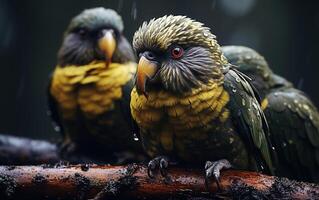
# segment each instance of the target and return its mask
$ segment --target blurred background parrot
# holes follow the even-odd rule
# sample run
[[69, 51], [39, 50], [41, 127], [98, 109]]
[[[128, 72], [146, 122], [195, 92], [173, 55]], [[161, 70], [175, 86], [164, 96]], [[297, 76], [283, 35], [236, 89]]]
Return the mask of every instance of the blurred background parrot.
[[143, 145], [149, 156], [153, 158], [149, 163], [149, 175], [153, 176], [156, 169], [160, 169], [161, 174], [165, 176], [165, 170], [170, 162], [176, 161], [202, 165], [207, 161], [205, 165], [206, 177], [214, 177], [218, 184], [219, 171], [224, 168], [236, 167], [235, 168], [265, 171], [269, 173], [273, 173], [272, 150], [267, 133], [267, 124], [254, 92], [244, 74], [232, 69], [222, 53], [214, 35], [201, 23], [184, 16], [175, 16], [169, 15], [146, 22], [136, 31], [133, 40], [133, 47], [139, 57], [136, 83], [131, 94], [131, 113], [140, 130], [140, 134]]
[[314, 182], [319, 182], [319, 114], [317, 109], [306, 94], [296, 88], [288, 81], [272, 72], [263, 56], [252, 49], [241, 46], [224, 46], [222, 51], [230, 63], [236, 65], [240, 71], [252, 78], [252, 82], [260, 94], [262, 99], [262, 108], [266, 116], [269, 125], [272, 143], [275, 147], [278, 158], [279, 164], [276, 171], [278, 176], [284, 176], [299, 180]]
[[58, 63], [52, 75], [49, 87], [49, 106], [51, 115], [53, 119], [62, 130], [64, 137], [61, 147], [61, 152], [67, 154], [71, 152], [77, 152], [86, 153], [93, 152], [93, 155], [101, 154], [106, 159], [109, 155], [112, 159], [114, 154], [126, 152], [133, 152], [141, 148], [137, 142], [133, 141], [133, 137], [130, 128], [130, 114], [129, 110], [130, 92], [133, 85], [132, 81], [136, 70], [135, 58], [131, 46], [122, 33], [124, 26], [121, 17], [113, 10], [100, 7], [85, 10], [72, 19], [68, 27], [65, 32], [62, 44], [58, 53]]

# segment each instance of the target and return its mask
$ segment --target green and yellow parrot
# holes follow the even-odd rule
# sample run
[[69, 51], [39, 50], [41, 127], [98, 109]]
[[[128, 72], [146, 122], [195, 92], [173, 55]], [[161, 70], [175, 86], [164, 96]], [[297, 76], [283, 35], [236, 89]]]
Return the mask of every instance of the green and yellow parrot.
[[269, 125], [272, 144], [275, 146], [279, 164], [277, 168], [277, 175], [305, 181], [319, 182], [319, 114], [317, 109], [308, 97], [301, 91], [294, 88], [292, 84], [285, 79], [273, 73], [263, 56], [252, 49], [240, 46], [226, 46], [221, 49], [229, 62], [237, 66], [239, 70], [243, 72], [252, 78], [252, 82], [255, 87], [260, 93], [262, 100], [262, 108], [266, 116]]
[[264, 171], [269, 173], [273, 173], [272, 150], [267, 132], [267, 124], [254, 92], [245, 75], [233, 69], [223, 55], [214, 35], [201, 23], [184, 16], [176, 16], [170, 15], [145, 22], [135, 33], [133, 41], [133, 47], [139, 57], [136, 82], [131, 94], [131, 113], [139, 128], [141, 140], [145, 150], [152, 159], [149, 163], [149, 175], [154, 177], [154, 171], [159, 168], [161, 173], [165, 175], [168, 164], [174, 161], [187, 163], [193, 165], [205, 165], [206, 177], [214, 177], [218, 184], [220, 169], [233, 167], [241, 169]]
[[96, 155], [100, 153], [104, 156], [108, 154], [112, 154], [124, 151], [133, 151], [142, 148], [138, 143], [133, 141], [130, 125], [130, 109], [129, 105], [130, 99], [130, 93], [134, 83], [133, 79], [136, 69], [135, 57], [131, 46], [123, 34], [123, 30], [124, 26], [121, 17], [113, 10], [99, 7], [85, 10], [73, 18], [65, 32], [62, 44], [58, 53], [58, 63], [53, 73], [49, 87], [49, 105], [52, 118], [61, 127], [64, 134], [64, 139], [61, 149], [65, 152], [80, 151], [85, 153], [92, 152]]

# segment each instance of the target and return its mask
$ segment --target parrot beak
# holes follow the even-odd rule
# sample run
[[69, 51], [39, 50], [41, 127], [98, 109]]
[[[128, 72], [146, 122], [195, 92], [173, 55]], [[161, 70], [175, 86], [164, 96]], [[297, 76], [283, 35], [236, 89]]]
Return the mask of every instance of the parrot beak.
[[101, 37], [98, 41], [98, 46], [100, 49], [105, 55], [107, 66], [111, 61], [112, 57], [116, 47], [116, 41], [114, 37], [113, 32], [112, 30], [108, 30], [104, 29], [101, 33], [102, 36]]
[[143, 56], [142, 56], [139, 61], [137, 69], [137, 83], [136, 81], [137, 86], [137, 90], [147, 97], [146, 88], [145, 88], [147, 80], [152, 79], [155, 75], [158, 70], [158, 65], [157, 67], [156, 63], [150, 61], [146, 58]]

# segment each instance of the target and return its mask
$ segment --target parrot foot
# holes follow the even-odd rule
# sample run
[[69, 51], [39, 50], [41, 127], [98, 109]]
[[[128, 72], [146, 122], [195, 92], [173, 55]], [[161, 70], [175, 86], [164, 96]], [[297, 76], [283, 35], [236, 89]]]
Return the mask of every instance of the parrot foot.
[[154, 171], [159, 168], [160, 172], [163, 177], [166, 177], [167, 175], [167, 169], [169, 164], [169, 160], [168, 157], [164, 156], [158, 156], [151, 160], [148, 164], [148, 175], [150, 178], [154, 178]]
[[223, 159], [216, 161], [212, 162], [210, 161], [206, 161], [205, 168], [205, 184], [207, 189], [208, 189], [209, 183], [209, 178], [213, 177], [216, 182], [217, 186], [219, 190], [221, 189], [220, 186], [220, 171], [223, 169], [227, 169], [232, 168], [232, 166], [229, 161], [225, 159]]

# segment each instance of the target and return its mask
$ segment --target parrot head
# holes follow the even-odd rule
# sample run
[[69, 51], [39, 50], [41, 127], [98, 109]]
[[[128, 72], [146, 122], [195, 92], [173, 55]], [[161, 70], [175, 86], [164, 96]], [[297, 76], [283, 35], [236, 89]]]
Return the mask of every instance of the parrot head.
[[148, 91], [163, 90], [176, 94], [182, 94], [191, 90], [214, 79], [222, 79], [221, 67], [227, 62], [221, 52], [214, 35], [210, 31], [210, 30], [201, 23], [184, 16], [176, 16], [170, 15], [156, 19], [152, 19], [148, 23], [144, 22], [142, 26], [135, 33], [133, 39], [133, 47], [139, 59], [136, 80], [136, 87], [138, 92], [147, 96]]
[[106, 63], [115, 62], [122, 63], [128, 61], [134, 61], [134, 56], [132, 48], [122, 33], [124, 28], [123, 22], [120, 16], [113, 10], [100, 7], [85, 10], [73, 18], [65, 32], [62, 44], [58, 53], [58, 64], [62, 66], [69, 65], [84, 65], [96, 60], [105, 60]]
[[264, 57], [254, 50], [250, 48], [242, 46], [224, 46], [221, 48], [223, 53], [229, 62], [230, 63], [234, 63], [237, 68], [242, 72], [243, 72], [252, 78], [252, 79], [257, 76], [260, 77], [266, 81], [267, 81], [272, 73], [273, 73]]
[[252, 84], [258, 91], [261, 98], [264, 98], [271, 89], [280, 87], [285, 86], [289, 87], [293, 85], [290, 82], [283, 78], [273, 73], [264, 57], [254, 50], [250, 48], [242, 46], [225, 46], [221, 48], [223, 53], [229, 62], [229, 63], [234, 64], [236, 68], [240, 71], [244, 73], [252, 79]]

